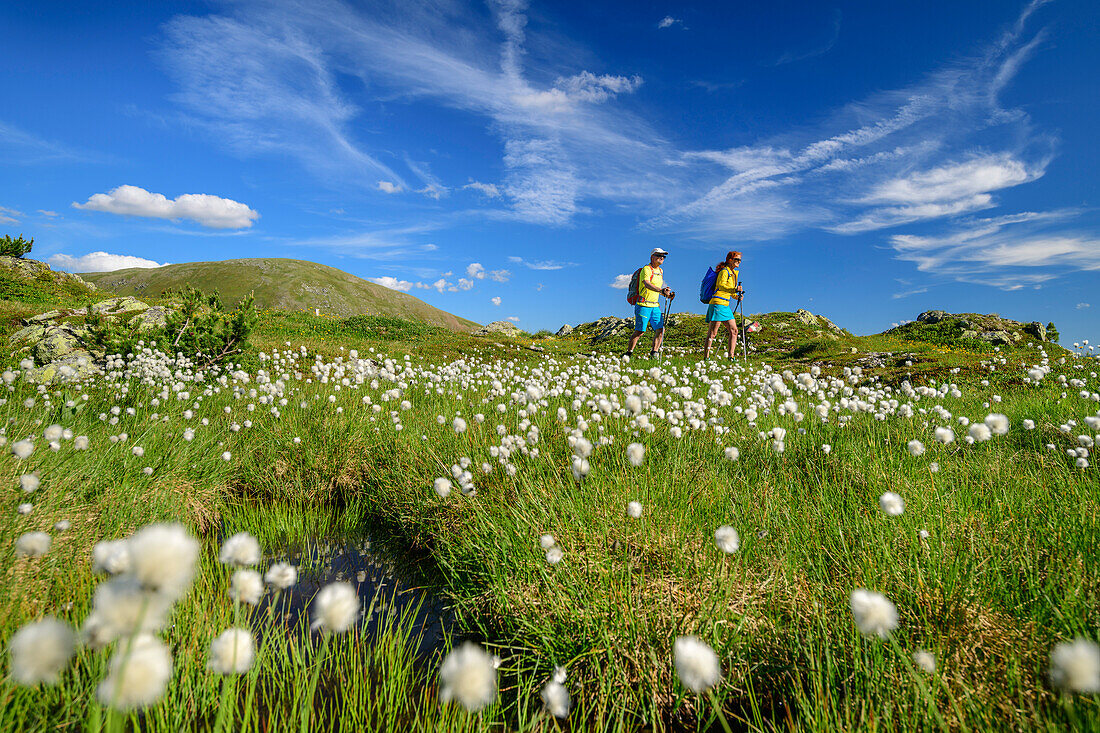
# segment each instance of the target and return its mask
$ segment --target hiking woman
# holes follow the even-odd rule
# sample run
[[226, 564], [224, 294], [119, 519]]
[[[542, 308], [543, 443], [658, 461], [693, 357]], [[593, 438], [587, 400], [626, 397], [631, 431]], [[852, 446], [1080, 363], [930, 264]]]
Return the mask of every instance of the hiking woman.
[[741, 253], [737, 251], [730, 251], [716, 269], [717, 273], [714, 295], [710, 300], [706, 317], [708, 327], [703, 356], [704, 360], [709, 357], [712, 344], [721, 322], [725, 324], [728, 334], [728, 354], [731, 359], [735, 357], [738, 331], [731, 306], [731, 299], [740, 300], [742, 291], [738, 282], [738, 269], [741, 262]]

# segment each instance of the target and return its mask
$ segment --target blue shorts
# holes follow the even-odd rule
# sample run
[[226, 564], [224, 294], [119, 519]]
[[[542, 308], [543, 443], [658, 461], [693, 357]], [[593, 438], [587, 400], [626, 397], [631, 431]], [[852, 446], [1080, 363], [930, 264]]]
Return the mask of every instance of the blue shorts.
[[735, 319], [732, 310], [728, 304], [724, 305], [718, 304], [709, 305], [706, 317], [706, 322], [725, 322]]
[[635, 305], [634, 309], [635, 317], [635, 330], [641, 332], [647, 331], [647, 325], [652, 327], [655, 332], [664, 328], [662, 312], [660, 307], [650, 306]]

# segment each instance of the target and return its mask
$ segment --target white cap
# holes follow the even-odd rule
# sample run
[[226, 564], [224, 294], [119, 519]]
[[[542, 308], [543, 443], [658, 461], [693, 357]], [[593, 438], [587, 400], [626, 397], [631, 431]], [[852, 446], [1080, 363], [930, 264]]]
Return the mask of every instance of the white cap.
[[656, 255], [662, 255], [667, 256], [668, 252], [663, 249], [659, 247], [655, 247], [651, 252], [651, 256]]

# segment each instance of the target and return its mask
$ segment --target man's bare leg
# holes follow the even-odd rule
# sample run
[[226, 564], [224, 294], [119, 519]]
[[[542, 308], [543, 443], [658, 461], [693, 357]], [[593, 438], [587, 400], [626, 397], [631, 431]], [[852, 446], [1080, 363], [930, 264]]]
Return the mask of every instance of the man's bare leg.
[[657, 352], [660, 350], [663, 340], [664, 328], [656, 330], [653, 348], [653, 352]]
[[628, 352], [632, 353], [634, 350], [643, 332], [635, 330], [629, 339]]

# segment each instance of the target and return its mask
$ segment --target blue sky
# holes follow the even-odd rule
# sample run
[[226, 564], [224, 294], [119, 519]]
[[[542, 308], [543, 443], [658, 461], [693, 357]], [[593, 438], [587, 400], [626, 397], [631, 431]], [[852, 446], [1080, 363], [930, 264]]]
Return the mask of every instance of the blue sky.
[[670, 250], [665, 278], [680, 294], [675, 310], [703, 310], [695, 295], [700, 276], [729, 249], [740, 249], [749, 311], [811, 309], [858, 333], [876, 332], [932, 308], [1056, 322], [1065, 343], [1100, 336], [1100, 147], [1097, 143], [1100, 12], [1091, 0], [1020, 2], [537, 3], [524, 0], [371, 2], [244, 0], [222, 3], [5, 3], [0, 9], [5, 35], [0, 108], [0, 231], [35, 236], [34, 256], [71, 271], [256, 256], [292, 257], [325, 263], [408, 292], [448, 311], [482, 322], [510, 318], [529, 331], [629, 312], [622, 283], [656, 245]]

